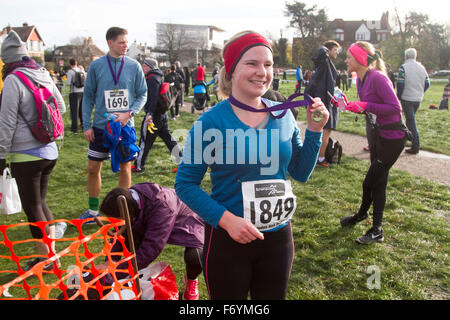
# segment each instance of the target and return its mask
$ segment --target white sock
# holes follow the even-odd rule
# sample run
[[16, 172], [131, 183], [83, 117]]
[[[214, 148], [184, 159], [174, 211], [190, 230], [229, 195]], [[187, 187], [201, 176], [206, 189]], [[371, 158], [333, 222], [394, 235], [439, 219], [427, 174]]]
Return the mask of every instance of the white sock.
[[96, 216], [100, 215], [99, 214], [99, 212], [95, 210], [89, 209], [90, 214]]
[[319, 162], [323, 162], [325, 159], [325, 157], [320, 157], [318, 158]]

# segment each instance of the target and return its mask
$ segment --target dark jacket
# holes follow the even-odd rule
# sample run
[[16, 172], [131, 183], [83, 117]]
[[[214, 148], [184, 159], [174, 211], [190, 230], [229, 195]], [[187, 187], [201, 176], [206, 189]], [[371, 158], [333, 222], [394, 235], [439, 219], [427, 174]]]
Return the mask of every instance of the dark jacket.
[[324, 103], [327, 107], [331, 107], [331, 100], [327, 92], [329, 92], [332, 96], [334, 93], [335, 81], [337, 77], [337, 71], [334, 65], [331, 61], [328, 54], [328, 50], [326, 47], [322, 46], [319, 50], [317, 55], [314, 57], [312, 59], [315, 65], [315, 69], [312, 75], [308, 85], [305, 89], [305, 94], [308, 94], [313, 97], [319, 97]]
[[[174, 189], [163, 187], [153, 183], [141, 183], [130, 187], [138, 193], [140, 200], [140, 214], [131, 222], [136, 254], [137, 265], [139, 270], [146, 267], [155, 260], [162, 251], [166, 244], [176, 245], [193, 248], [202, 248], [204, 239], [204, 224], [203, 220], [183, 203], [177, 196]], [[120, 242], [116, 242], [110, 252], [118, 252], [122, 251], [122, 246]], [[117, 269], [126, 268], [128, 262], [124, 262]]]
[[174, 71], [172, 71], [166, 75], [164, 81], [166, 82], [173, 83], [175, 84], [175, 88], [179, 91], [181, 88], [181, 83], [183, 83], [183, 80], [181, 76], [178, 72]]
[[187, 67], [184, 68], [185, 80], [185, 86], [188, 87], [189, 87], [191, 82], [190, 79], [191, 81], [191, 76], [189, 72]]
[[144, 109], [147, 115], [149, 112], [152, 116], [156, 115], [160, 112], [157, 107], [158, 98], [162, 82], [162, 76], [163, 74], [161, 70], [157, 69], [153, 69], [146, 74], [146, 82], [148, 90], [147, 95], [147, 100], [144, 106]]

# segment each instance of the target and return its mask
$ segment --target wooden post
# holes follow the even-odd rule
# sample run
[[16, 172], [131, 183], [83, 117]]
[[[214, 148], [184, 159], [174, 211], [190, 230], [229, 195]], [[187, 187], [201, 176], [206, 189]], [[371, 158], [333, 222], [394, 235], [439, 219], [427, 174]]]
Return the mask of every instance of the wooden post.
[[119, 207], [121, 216], [125, 221], [125, 225], [127, 230], [127, 235], [128, 241], [130, 248], [129, 247], [130, 252], [135, 256], [132, 259], [132, 265], [137, 276], [136, 281], [137, 293], [137, 297], [141, 291], [139, 280], [139, 274], [136, 257], [135, 254], [135, 249], [133, 235], [131, 226], [131, 222], [127, 205], [126, 198], [122, 195], [117, 198], [117, 202]]

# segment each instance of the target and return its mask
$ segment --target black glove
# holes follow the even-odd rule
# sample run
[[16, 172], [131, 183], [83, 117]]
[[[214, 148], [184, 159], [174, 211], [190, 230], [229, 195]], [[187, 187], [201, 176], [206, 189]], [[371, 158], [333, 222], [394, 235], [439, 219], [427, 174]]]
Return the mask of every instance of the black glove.
[[0, 175], [3, 174], [3, 170], [5, 169], [6, 165], [6, 159], [0, 159]]

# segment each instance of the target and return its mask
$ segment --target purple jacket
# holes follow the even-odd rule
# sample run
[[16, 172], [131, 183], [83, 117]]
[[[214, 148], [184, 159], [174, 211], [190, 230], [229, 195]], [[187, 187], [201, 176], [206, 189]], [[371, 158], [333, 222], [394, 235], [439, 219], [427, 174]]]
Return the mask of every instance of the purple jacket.
[[[357, 82], [357, 90], [360, 101], [367, 102], [366, 112], [367, 111], [376, 115], [376, 122], [380, 126], [399, 122], [402, 118], [402, 109], [391, 82], [388, 77], [378, 70], [368, 70], [363, 83], [358, 77]], [[380, 137], [387, 139], [399, 139], [404, 137], [405, 133], [400, 130], [380, 130]]]
[[[204, 239], [204, 224], [203, 220], [183, 203], [177, 196], [174, 189], [163, 187], [153, 183], [141, 183], [130, 187], [138, 193], [140, 200], [140, 211], [139, 216], [132, 221], [132, 228], [136, 254], [137, 264], [139, 270], [146, 267], [156, 259], [163, 249], [166, 243], [185, 247], [198, 248], [202, 248]], [[112, 252], [122, 251], [122, 247], [119, 241], [112, 247]], [[117, 267], [120, 269], [127, 267], [127, 262]]]

